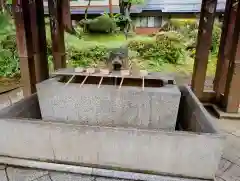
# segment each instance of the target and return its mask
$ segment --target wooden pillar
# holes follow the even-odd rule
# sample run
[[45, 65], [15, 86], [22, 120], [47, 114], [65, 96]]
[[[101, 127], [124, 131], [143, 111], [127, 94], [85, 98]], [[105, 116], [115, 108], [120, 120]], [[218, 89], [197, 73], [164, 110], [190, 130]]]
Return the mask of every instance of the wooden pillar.
[[16, 29], [16, 37], [19, 55], [20, 61], [21, 79], [23, 86], [23, 91], [25, 96], [28, 96], [37, 91], [35, 87], [36, 83], [48, 78], [48, 64], [46, 51], [46, 47], [45, 26], [44, 17], [43, 2], [40, 0], [28, 0], [30, 1], [22, 0], [13, 0], [13, 12], [15, 21]]
[[217, 4], [217, 0], [203, 0], [202, 3], [200, 20], [199, 25], [198, 35], [197, 42], [196, 53], [193, 72], [192, 81], [192, 88], [194, 92], [197, 97], [201, 98], [201, 97], [203, 93], [206, 74], [208, 61], [209, 51], [211, 47], [212, 37], [212, 32], [214, 21], [216, 8]]
[[214, 90], [216, 93], [216, 98], [219, 103], [220, 101], [221, 95], [224, 94], [227, 77], [228, 70], [229, 64], [230, 53], [232, 42], [234, 26], [235, 26], [236, 14], [236, 8], [234, 8], [234, 4], [235, 0], [228, 0], [226, 3], [226, 7], [225, 9], [223, 26], [220, 44], [218, 57], [217, 66], [214, 83]]
[[72, 33], [73, 31], [71, 16], [71, 13], [70, 4], [69, 0], [62, 0], [62, 5], [63, 3], [62, 8], [63, 8], [62, 11], [62, 15], [64, 28], [67, 32]]
[[13, 12], [15, 21], [16, 29], [16, 38], [18, 49], [20, 61], [21, 77], [21, 81], [23, 85], [23, 90], [24, 96], [28, 96], [35, 92], [36, 90], [35, 85], [36, 81], [35, 72], [33, 46], [32, 41], [31, 30], [30, 21], [29, 6], [28, 1], [24, 0], [13, 0]]
[[235, 26], [232, 40], [232, 44], [230, 54], [230, 60], [228, 73], [227, 78], [226, 86], [224, 96], [224, 101], [225, 111], [229, 113], [237, 113], [239, 109], [240, 99], [240, 22], [240, 4], [238, 1], [237, 8], [237, 12], [235, 22], [234, 21]]
[[66, 67], [66, 57], [65, 53], [64, 34], [64, 28], [62, 14], [62, 0], [48, 0], [48, 4], [50, 20], [50, 24], [52, 41], [52, 45], [53, 59], [54, 67], [55, 71], [57, 69]]
[[47, 55], [47, 51], [46, 34], [44, 16], [44, 12], [43, 1], [41, 0], [30, 0], [29, 3], [31, 27], [33, 45], [34, 61], [35, 65], [36, 77], [36, 82], [40, 82], [47, 79], [49, 76], [48, 64]]

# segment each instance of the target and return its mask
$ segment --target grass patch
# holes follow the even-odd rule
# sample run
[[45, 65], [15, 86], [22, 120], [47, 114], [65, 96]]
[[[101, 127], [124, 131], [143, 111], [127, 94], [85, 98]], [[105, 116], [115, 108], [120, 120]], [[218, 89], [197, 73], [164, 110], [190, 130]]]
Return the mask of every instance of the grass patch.
[[100, 42], [104, 43], [114, 41], [122, 42], [126, 41], [126, 39], [124, 35], [125, 34], [120, 33], [114, 34], [98, 34], [100, 33], [88, 34], [87, 33], [83, 35], [82, 38], [86, 41], [91, 41]]
[[[105, 47], [106, 49], [115, 48], [123, 46], [126, 46], [129, 42], [134, 41], [151, 41], [156, 37], [140, 36], [135, 36], [130, 38], [126, 40], [123, 34], [112, 35], [104, 34], [95, 34], [91, 35], [89, 34], [85, 34], [80, 38], [76, 38], [76, 36], [66, 33], [65, 36], [65, 41], [67, 49], [68, 55], [71, 49], [73, 49], [81, 51], [92, 50], [96, 47]], [[157, 63], [157, 60], [150, 60], [138, 58], [140, 59], [139, 63], [140, 67], [149, 71], [157, 71], [169, 73], [170, 72], [179, 73], [183, 73], [188, 75], [192, 74], [194, 62], [194, 58], [187, 58], [184, 63], [179, 64], [163, 63]], [[69, 62], [68, 66], [87, 66], [88, 63], [91, 66], [97, 66], [98, 64], [95, 60], [87, 59], [79, 60], [73, 64], [70, 56], [68, 62]], [[207, 75], [211, 76], [215, 74], [216, 64], [216, 55], [210, 55], [208, 67], [207, 71]], [[154, 61], [153, 65], [150, 61]], [[80, 56], [76, 59], [81, 58]]]

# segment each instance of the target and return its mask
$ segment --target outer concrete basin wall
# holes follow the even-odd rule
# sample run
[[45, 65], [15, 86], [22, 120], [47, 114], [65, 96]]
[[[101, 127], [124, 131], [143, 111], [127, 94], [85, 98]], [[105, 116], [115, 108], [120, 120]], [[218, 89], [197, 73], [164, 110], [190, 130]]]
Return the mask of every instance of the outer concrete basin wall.
[[[12, 112], [17, 107], [22, 107], [30, 101], [37, 100], [35, 95], [12, 106], [0, 112], [0, 117], [4, 116], [0, 121], [0, 132], [4, 135], [0, 137], [0, 155], [5, 156], [35, 160], [70, 164], [75, 165], [90, 165], [94, 167], [117, 169], [118, 170], [128, 170], [140, 172], [150, 172], [159, 174], [208, 179], [213, 179], [219, 162], [223, 147], [224, 138], [218, 133], [208, 116], [203, 107], [197, 107], [197, 105], [201, 105], [188, 88], [184, 87], [182, 90], [186, 99], [181, 100], [180, 106], [186, 106], [181, 110], [186, 113], [187, 109], [194, 112], [197, 116], [196, 120], [191, 113], [180, 115], [186, 128], [187, 119], [190, 125], [187, 129], [192, 132], [179, 131], [167, 132], [169, 131], [147, 129], [115, 127], [93, 126], [76, 124], [76, 122], [58, 121], [45, 121], [38, 119], [32, 119], [18, 118], [17, 114], [15, 118], [11, 118]], [[21, 111], [20, 117], [24, 117], [27, 112], [31, 111], [31, 107], [27, 107]], [[195, 127], [192, 123], [197, 120], [202, 126]], [[193, 102], [197, 109], [191, 109]], [[181, 120], [177, 120], [179, 124], [183, 124]], [[194, 133], [194, 129], [198, 132]]]

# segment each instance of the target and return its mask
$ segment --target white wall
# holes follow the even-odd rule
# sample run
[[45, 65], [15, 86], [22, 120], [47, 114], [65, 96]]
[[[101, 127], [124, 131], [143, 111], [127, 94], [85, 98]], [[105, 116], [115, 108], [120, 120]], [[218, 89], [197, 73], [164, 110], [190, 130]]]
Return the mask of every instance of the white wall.
[[140, 17], [133, 18], [134, 23], [136, 27], [149, 28], [160, 28], [162, 24], [162, 18], [161, 16], [157, 17], [149, 16], [138, 16]]

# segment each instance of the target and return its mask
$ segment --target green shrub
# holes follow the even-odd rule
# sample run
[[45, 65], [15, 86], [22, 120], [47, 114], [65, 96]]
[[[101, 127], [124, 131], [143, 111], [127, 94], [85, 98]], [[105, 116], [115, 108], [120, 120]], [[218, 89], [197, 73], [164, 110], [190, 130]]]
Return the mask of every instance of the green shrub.
[[148, 49], [153, 48], [155, 43], [155, 40], [153, 39], [151, 40], [135, 40], [129, 41], [128, 46], [131, 50], [138, 52], [140, 55], [141, 56], [143, 55], [147, 48]]
[[198, 28], [198, 21], [195, 19], [171, 19], [166, 23], [165, 23], [161, 29], [164, 31], [177, 31], [184, 34], [187, 34], [193, 30]]
[[183, 63], [188, 58], [188, 53], [185, 46], [184, 42], [181, 35], [175, 32], [166, 32], [162, 33], [159, 33], [156, 37], [156, 39], [148, 40], [136, 40], [130, 41], [128, 45], [131, 50], [136, 51], [138, 52], [140, 57], [143, 59], [148, 60], [153, 64], [154, 62], [158, 64], [166, 63], [177, 64]]
[[69, 64], [74, 67], [78, 67], [79, 66], [83, 67], [94, 66], [94, 67], [101, 63], [105, 61], [107, 57], [107, 48], [103, 46], [97, 46], [87, 49], [77, 49], [73, 47], [69, 48], [68, 51], [68, 56]]
[[[88, 36], [82, 33], [81, 27], [75, 31], [79, 32], [78, 39], [75, 35], [66, 34], [66, 51], [68, 64], [74, 67], [81, 66], [85, 67], [92, 66], [98, 66], [104, 63], [108, 55], [108, 48], [116, 48], [121, 46], [125, 43], [128, 43], [129, 49], [129, 59], [137, 59], [139, 64], [143, 67], [153, 70], [160, 70], [159, 67], [166, 63], [177, 64], [183, 63], [188, 59], [192, 59], [194, 56], [198, 30], [197, 27], [198, 22], [195, 20], [172, 20], [163, 28], [169, 31], [167, 32], [161, 32], [152, 37], [135, 36], [134, 38], [130, 38], [127, 42], [123, 42], [124, 37], [116, 36], [117, 41], [113, 41], [111, 35], [108, 36], [109, 42], [106, 43], [106, 36], [97, 39], [85, 38]], [[19, 60], [17, 50], [15, 33], [12, 25], [5, 21], [4, 16], [0, 16], [0, 42], [0, 76], [13, 76], [19, 73]], [[91, 20], [87, 20], [88, 28], [95, 32], [110, 32], [114, 30], [116, 26], [114, 19], [112, 19], [107, 15], [103, 15]], [[219, 44], [221, 32], [221, 23], [216, 23], [213, 30], [212, 47], [211, 49], [212, 55], [216, 56]], [[52, 55], [51, 42], [50, 36], [46, 36], [48, 37], [47, 51], [50, 70], [53, 66], [52, 59], [53, 59]]]
[[14, 35], [8, 35], [4, 37], [4, 38], [0, 43], [1, 47], [4, 49], [6, 49], [12, 52], [16, 52], [17, 47], [16, 40], [16, 36]]
[[133, 59], [139, 57], [139, 53], [136, 51], [130, 50], [129, 49], [128, 54], [129, 59]]
[[179, 33], [175, 32], [164, 32], [166, 33], [162, 33], [162, 35], [157, 35], [156, 42], [157, 40], [157, 44], [160, 49], [158, 50], [162, 51], [162, 59], [163, 59], [165, 63], [180, 64], [185, 62], [184, 58], [186, 58], [186, 50], [185, 43], [182, 36]]
[[12, 77], [20, 73], [19, 68], [19, 61], [18, 54], [16, 46], [16, 37], [13, 35], [7, 35], [9, 36], [5, 36], [5, 38], [0, 41], [0, 76], [8, 77]]
[[0, 76], [8, 77], [12, 77], [19, 74], [20, 73], [19, 68], [19, 59], [17, 55], [18, 54], [12, 54], [12, 52], [4, 49], [0, 50]]
[[7, 33], [8, 33], [9, 29], [10, 26], [11, 28], [10, 22], [10, 18], [8, 14], [4, 13], [1, 13], [0, 11], [0, 36], [1, 36], [0, 38]]
[[[212, 55], [215, 55], [215, 57], [218, 53], [220, 43], [221, 33], [221, 28], [218, 24], [214, 24], [213, 28], [212, 37], [211, 51]], [[196, 29], [190, 32], [189, 33], [189, 38], [187, 42], [187, 46], [189, 50], [190, 52], [191, 50], [193, 57], [195, 53], [196, 44], [197, 46], [197, 41], [198, 29]]]
[[214, 24], [212, 35], [212, 42], [211, 51], [213, 54], [217, 54], [219, 49], [221, 34], [221, 27], [216, 24], [215, 26]]
[[[163, 26], [162, 30], [167, 31], [176, 31], [183, 35], [186, 42], [186, 44], [190, 51], [195, 48], [197, 43], [198, 27], [198, 21], [194, 19], [171, 19]], [[217, 21], [214, 24], [213, 28], [212, 37], [212, 41], [211, 50], [212, 54], [217, 54], [219, 48], [221, 33], [221, 23]]]
[[16, 43], [15, 28], [12, 20], [10, 15], [6, 13], [0, 13], [0, 76], [11, 77], [17, 75], [15, 74], [19, 74], [19, 61]]
[[101, 33], [109, 33], [113, 32], [116, 28], [116, 24], [114, 20], [109, 15], [105, 14], [94, 19], [82, 20], [80, 22], [80, 26], [82, 26], [82, 28], [85, 24], [88, 32]]
[[158, 42], [163, 41], [167, 41], [165, 40], [169, 41], [174, 42], [178, 44], [184, 44], [184, 40], [185, 41], [183, 36], [179, 33], [175, 31], [169, 31], [167, 32], [161, 32], [156, 35], [156, 41]]

